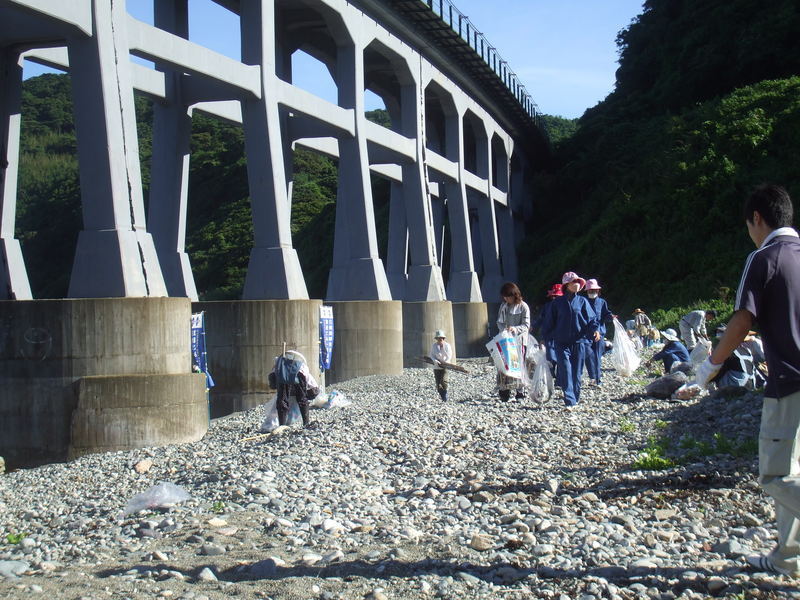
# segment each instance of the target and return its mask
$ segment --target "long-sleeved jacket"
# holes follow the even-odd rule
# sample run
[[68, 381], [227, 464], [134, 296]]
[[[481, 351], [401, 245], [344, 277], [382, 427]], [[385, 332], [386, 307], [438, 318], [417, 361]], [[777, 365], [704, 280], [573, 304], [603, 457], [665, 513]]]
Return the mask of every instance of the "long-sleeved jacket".
[[684, 323], [699, 336], [707, 337], [707, 334], [705, 322], [705, 311], [701, 310], [695, 310], [685, 315], [680, 322]]
[[589, 343], [592, 339], [594, 332], [598, 330], [598, 318], [587, 298], [576, 294], [567, 293], [551, 302], [552, 307], [544, 316], [541, 329], [544, 339], [553, 339], [556, 344], [567, 346], [577, 342]]
[[606, 328], [605, 321], [609, 321], [613, 319], [613, 314], [610, 310], [606, 302], [602, 297], [599, 296], [593, 299], [587, 298], [590, 305], [593, 309], [598, 319], [598, 330], [602, 336], [606, 334]]
[[530, 310], [528, 305], [524, 302], [514, 305], [503, 302], [499, 309], [497, 321], [498, 333], [508, 327], [514, 327], [516, 331], [515, 335], [526, 338], [530, 328]]
[[[450, 344], [445, 341], [440, 344], [439, 342], [433, 342], [429, 355], [430, 358], [438, 362], [450, 363], [452, 359], [452, 352]], [[433, 368], [442, 368], [437, 366], [436, 366]]]
[[662, 360], [665, 368], [665, 372], [669, 372], [674, 362], [678, 361], [687, 362], [689, 361], [689, 354], [687, 349], [682, 343], [675, 341], [668, 341], [662, 350], [654, 355], [651, 360]]

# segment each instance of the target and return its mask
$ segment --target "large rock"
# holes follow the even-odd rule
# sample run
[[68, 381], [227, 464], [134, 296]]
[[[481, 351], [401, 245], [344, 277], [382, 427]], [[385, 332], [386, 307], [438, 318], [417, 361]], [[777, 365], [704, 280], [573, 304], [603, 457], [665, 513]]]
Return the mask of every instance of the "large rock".
[[686, 383], [688, 379], [686, 374], [680, 371], [678, 371], [661, 377], [650, 383], [645, 389], [646, 395], [658, 398], [665, 399], [670, 397], [672, 393]]

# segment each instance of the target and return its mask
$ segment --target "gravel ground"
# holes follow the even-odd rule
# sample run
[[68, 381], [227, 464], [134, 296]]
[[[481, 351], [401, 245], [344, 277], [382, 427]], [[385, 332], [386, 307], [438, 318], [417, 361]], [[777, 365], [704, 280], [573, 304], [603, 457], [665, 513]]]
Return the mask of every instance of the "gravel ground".
[[[752, 571], [743, 557], [774, 545], [774, 512], [755, 482], [760, 397], [753, 393], [680, 402], [645, 397], [644, 387], [654, 376], [640, 371], [624, 381], [607, 368], [601, 387], [585, 387], [581, 404], [573, 411], [563, 410], [560, 400], [499, 402], [493, 394], [493, 369], [483, 358], [462, 361], [471, 374], [451, 373], [449, 401], [438, 400], [430, 370], [408, 368], [401, 375], [364, 377], [333, 386], [354, 403], [346, 408], [311, 411], [318, 428], [289, 430], [253, 440], [264, 416], [261, 408], [214, 421], [206, 437], [197, 443], [87, 456], [74, 461], [0, 475], [0, 598], [173, 598], [201, 600], [233, 597], [271, 599], [480, 599], [551, 598], [560, 600], [705, 598], [766, 599], [800, 598], [800, 587], [791, 579]], [[127, 501], [161, 480], [180, 485], [192, 498], [174, 506], [121, 516]]]

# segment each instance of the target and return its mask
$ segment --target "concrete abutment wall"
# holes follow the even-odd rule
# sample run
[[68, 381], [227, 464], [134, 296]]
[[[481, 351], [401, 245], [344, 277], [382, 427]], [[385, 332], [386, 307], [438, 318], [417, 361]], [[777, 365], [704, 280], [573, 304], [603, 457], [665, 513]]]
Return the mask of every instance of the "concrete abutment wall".
[[[208, 417], [204, 375], [191, 373], [190, 338], [190, 302], [184, 298], [100, 298], [91, 299], [0, 301], [0, 453], [12, 467], [64, 460], [73, 454], [156, 445], [200, 439], [207, 429]], [[163, 416], [178, 413], [173, 420]], [[97, 400], [102, 389], [102, 403]]]
[[319, 316], [320, 300], [250, 300], [246, 301], [219, 301], [194, 303], [194, 312], [205, 311], [206, 344], [209, 369], [216, 385], [210, 391], [211, 417], [218, 417], [259, 406], [272, 398], [274, 391], [269, 389], [267, 377], [273, 367], [274, 358], [282, 353], [284, 342], [287, 350], [299, 351], [306, 359], [312, 375], [319, 379]]

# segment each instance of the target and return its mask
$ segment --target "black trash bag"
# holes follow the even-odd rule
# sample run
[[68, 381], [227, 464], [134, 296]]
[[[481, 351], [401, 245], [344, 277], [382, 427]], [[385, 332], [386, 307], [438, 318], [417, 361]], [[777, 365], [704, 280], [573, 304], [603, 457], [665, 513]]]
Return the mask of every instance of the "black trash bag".
[[692, 363], [688, 362], [677, 361], [672, 364], [670, 371], [672, 374], [679, 371], [685, 373], [687, 376], [693, 374], [693, 367]]
[[683, 385], [688, 381], [687, 375], [680, 371], [678, 371], [661, 377], [655, 380], [645, 387], [645, 391], [648, 396], [664, 399], [671, 397], [672, 393]]

